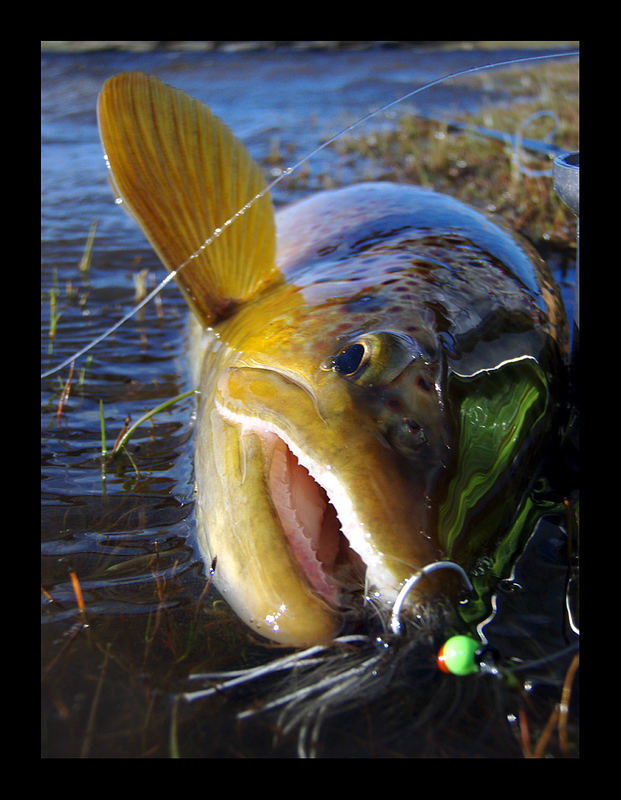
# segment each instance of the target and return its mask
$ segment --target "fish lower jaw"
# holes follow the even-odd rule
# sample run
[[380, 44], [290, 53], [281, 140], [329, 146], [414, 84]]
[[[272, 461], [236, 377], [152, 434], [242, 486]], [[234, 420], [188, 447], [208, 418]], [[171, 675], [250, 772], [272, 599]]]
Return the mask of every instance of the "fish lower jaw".
[[312, 458], [284, 431], [275, 424], [231, 410], [217, 402], [217, 410], [224, 419], [240, 429], [240, 435], [253, 434], [261, 438], [266, 462], [266, 483], [291, 553], [313, 591], [336, 610], [342, 606], [344, 593], [356, 591], [370, 595], [375, 603], [389, 604], [394, 602], [400, 587], [386, 566], [385, 556], [374, 547], [371, 533], [357, 517], [350, 497], [329, 465], [320, 464]]

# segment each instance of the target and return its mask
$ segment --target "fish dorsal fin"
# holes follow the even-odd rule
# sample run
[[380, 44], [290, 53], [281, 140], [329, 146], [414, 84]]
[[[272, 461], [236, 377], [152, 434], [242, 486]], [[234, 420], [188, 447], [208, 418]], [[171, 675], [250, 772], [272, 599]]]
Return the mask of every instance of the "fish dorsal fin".
[[[204, 104], [150, 76], [137, 73], [122, 73], [108, 80], [99, 96], [98, 115], [100, 134], [115, 189], [128, 210], [135, 218], [167, 269], [172, 271], [184, 265], [176, 278], [192, 310], [205, 325], [218, 320], [278, 276], [275, 261], [276, 242], [274, 216], [271, 199], [267, 192], [247, 208], [246, 205], [267, 186], [261, 169], [241, 142]], [[223, 231], [206, 246], [201, 246], [221, 227]]]

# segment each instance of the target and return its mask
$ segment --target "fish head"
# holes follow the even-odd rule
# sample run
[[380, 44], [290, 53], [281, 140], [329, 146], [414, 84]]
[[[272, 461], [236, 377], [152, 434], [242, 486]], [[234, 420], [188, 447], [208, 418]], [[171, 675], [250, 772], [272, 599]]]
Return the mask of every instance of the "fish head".
[[[204, 483], [199, 498], [221, 497], [219, 514], [205, 507], [199, 529], [204, 549], [217, 556], [221, 590], [240, 616], [261, 633], [284, 643], [306, 644], [331, 638], [348, 619], [359, 617], [369, 602], [375, 608], [390, 609], [405, 581], [425, 565], [442, 557], [435, 533], [434, 495], [450, 464], [453, 423], [445, 404], [446, 359], [428, 315], [418, 315], [410, 302], [398, 300], [409, 272], [391, 273], [390, 286], [378, 286], [372, 275], [360, 285], [363, 262], [348, 264], [357, 279], [340, 286], [340, 296], [320, 297], [301, 275], [296, 285], [291, 277], [217, 326], [219, 347], [207, 346], [202, 375], [200, 420], [210, 420], [197, 426], [197, 480]], [[428, 577], [407, 600], [412, 607], [459, 583], [453, 575]], [[214, 452], [231, 452], [236, 466], [214, 464]], [[239, 525], [253, 535], [232, 539], [230, 530]], [[224, 507], [231, 509], [222, 522]], [[335, 273], [342, 284], [343, 271]]]
[[[285, 643], [306, 644], [333, 637], [348, 616], [360, 615], [365, 599], [383, 607], [393, 603], [404, 581], [420, 567], [440, 557], [432, 532], [433, 488], [449, 457], [440, 391], [430, 382], [433, 370], [413, 362], [412, 343], [392, 332], [374, 332], [345, 345], [337, 339], [331, 352], [322, 341], [306, 370], [283, 367], [287, 360], [281, 351], [276, 362], [245, 356], [218, 375], [213, 402], [205, 405], [211, 425], [200, 425], [197, 453], [203, 450], [202, 497], [216, 497], [230, 510], [224, 528], [208, 509], [199, 530], [204, 532], [206, 548], [217, 556], [222, 590], [238, 613], [258, 631]], [[377, 354], [359, 354], [362, 346], [374, 347], [397, 348], [389, 368], [400, 373], [391, 381], [378, 375], [371, 385], [364, 385], [363, 366], [353, 360], [373, 360]], [[218, 474], [212, 461], [214, 439], [222, 442], [219, 459], [227, 451], [232, 454], [224, 469], [226, 482], [206, 478]], [[231, 527], [241, 521], [246, 534], [240, 542], [230, 536]], [[246, 510], [240, 513], [241, 497]]]

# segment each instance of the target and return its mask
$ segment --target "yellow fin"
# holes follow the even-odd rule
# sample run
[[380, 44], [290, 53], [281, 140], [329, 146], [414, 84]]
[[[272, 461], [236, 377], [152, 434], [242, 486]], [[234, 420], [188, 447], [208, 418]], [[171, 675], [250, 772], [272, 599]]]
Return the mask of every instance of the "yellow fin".
[[[152, 77], [137, 73], [122, 73], [108, 80], [102, 89], [98, 104], [99, 130], [115, 188], [126, 207], [135, 218], [167, 269], [171, 271], [184, 265], [176, 279], [190, 307], [204, 324], [217, 320], [279, 276], [275, 264], [275, 224], [271, 199], [268, 192], [228, 223], [227, 222], [267, 186], [261, 170], [246, 148], [222, 122], [202, 103]], [[202, 250], [202, 244], [224, 225], [223, 232]]]

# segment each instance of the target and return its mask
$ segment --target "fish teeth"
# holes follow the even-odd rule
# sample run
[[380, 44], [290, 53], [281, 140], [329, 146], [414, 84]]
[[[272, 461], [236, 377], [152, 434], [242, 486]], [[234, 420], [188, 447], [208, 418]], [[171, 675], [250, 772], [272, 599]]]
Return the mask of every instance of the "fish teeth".
[[338, 550], [338, 536], [328, 537], [333, 539], [333, 547], [325, 553], [326, 558], [319, 558], [319, 549], [322, 542], [322, 525], [328, 502], [321, 494], [319, 484], [308, 476], [307, 470], [301, 466], [291, 451], [281, 439], [274, 434], [267, 434], [273, 441], [273, 447], [268, 481], [273, 500], [284, 531], [296, 558], [313, 588], [332, 605], [338, 605], [339, 590], [336, 582], [332, 579], [330, 571]]

